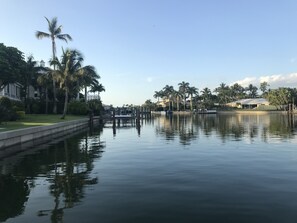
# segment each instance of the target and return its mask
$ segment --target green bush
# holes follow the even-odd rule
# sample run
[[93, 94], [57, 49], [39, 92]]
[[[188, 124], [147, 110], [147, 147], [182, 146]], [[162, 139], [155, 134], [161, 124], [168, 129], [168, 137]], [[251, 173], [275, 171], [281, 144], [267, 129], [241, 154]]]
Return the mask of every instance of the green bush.
[[17, 120], [17, 116], [16, 112], [13, 107], [10, 99], [6, 97], [1, 97], [0, 100], [0, 104], [2, 112], [0, 113], [5, 113], [1, 115], [4, 116], [0, 119], [3, 121], [13, 121]]
[[24, 111], [25, 109], [24, 103], [20, 101], [16, 101], [12, 100], [11, 102], [12, 106], [15, 111]]
[[38, 102], [34, 102], [32, 105], [32, 113], [35, 114], [39, 114], [40, 112], [40, 106]]
[[0, 100], [0, 105], [6, 108], [7, 109], [11, 109], [12, 108], [12, 104], [10, 99], [6, 97], [1, 97]]
[[0, 104], [0, 124], [4, 121], [8, 121], [9, 117], [8, 116], [9, 112], [6, 107], [5, 107]]
[[88, 106], [90, 111], [93, 111], [94, 115], [96, 115], [96, 116], [100, 115], [103, 110], [103, 108], [101, 100], [97, 99], [93, 99], [93, 100], [88, 101]]
[[17, 119], [21, 119], [25, 118], [25, 111], [16, 111], [17, 117]]
[[78, 101], [72, 101], [68, 103], [68, 113], [74, 115], [87, 115], [88, 113], [88, 105], [86, 103]]

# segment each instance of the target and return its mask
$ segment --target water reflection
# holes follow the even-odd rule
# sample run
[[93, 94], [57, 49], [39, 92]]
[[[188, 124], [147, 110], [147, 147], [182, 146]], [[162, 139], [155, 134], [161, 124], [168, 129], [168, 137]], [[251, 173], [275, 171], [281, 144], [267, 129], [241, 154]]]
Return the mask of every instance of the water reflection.
[[91, 134], [84, 133], [75, 137], [65, 139], [54, 145], [49, 145], [33, 154], [27, 155], [18, 154], [18, 156], [0, 160], [0, 196], [0, 222], [5, 221], [23, 213], [25, 205], [32, 190], [38, 185], [43, 184], [47, 184], [50, 196], [51, 194], [53, 206], [49, 206], [45, 209], [39, 209], [36, 214], [47, 222], [49, 217], [51, 222], [63, 222], [64, 209], [71, 208], [80, 202], [84, 197], [84, 188], [89, 185], [93, 185], [98, 183], [98, 178], [91, 175], [91, 172], [94, 167], [93, 163], [95, 159], [99, 159], [102, 155], [103, 150], [105, 146], [104, 142], [100, 142], [100, 135], [102, 132], [102, 126]]
[[296, 116], [280, 114], [260, 115], [259, 114], [255, 115], [212, 115], [182, 115], [160, 116], [156, 116], [154, 122], [155, 124], [156, 134], [166, 138], [166, 140], [174, 140], [175, 138], [179, 138], [181, 144], [186, 145], [190, 144], [194, 140], [199, 138], [200, 133], [207, 137], [213, 136], [217, 136], [224, 142], [230, 139], [239, 140], [248, 139], [252, 142], [254, 138], [260, 137], [265, 142], [271, 138], [276, 137], [276, 136], [282, 139], [289, 139], [294, 137], [297, 126]]
[[0, 193], [1, 197], [0, 202], [0, 222], [4, 222], [5, 221], [10, 217], [14, 217], [23, 213], [25, 207], [25, 203], [28, 199], [28, 196], [30, 192], [29, 190], [29, 186], [27, 180], [23, 177], [16, 177], [9, 174], [10, 175], [0, 175]]

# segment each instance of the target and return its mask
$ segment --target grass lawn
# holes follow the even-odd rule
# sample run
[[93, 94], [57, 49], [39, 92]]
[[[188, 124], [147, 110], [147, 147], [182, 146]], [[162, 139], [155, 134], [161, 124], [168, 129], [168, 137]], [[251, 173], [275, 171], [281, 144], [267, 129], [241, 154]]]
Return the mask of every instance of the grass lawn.
[[40, 114], [36, 115], [26, 114], [24, 118], [20, 120], [15, 121], [3, 122], [0, 126], [0, 132], [2, 132], [19, 129], [31, 127], [40, 126], [44, 126], [53, 124], [61, 122], [76, 120], [88, 117], [86, 116], [80, 116], [68, 115], [64, 118], [66, 119], [61, 119], [61, 115], [42, 115]]

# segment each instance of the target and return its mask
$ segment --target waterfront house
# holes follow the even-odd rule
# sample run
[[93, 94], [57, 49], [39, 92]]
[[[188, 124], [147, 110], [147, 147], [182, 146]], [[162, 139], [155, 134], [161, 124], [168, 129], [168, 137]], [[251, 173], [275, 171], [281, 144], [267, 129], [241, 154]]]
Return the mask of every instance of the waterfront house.
[[0, 97], [6, 97], [12, 100], [15, 100], [20, 101], [21, 99], [21, 91], [22, 85], [20, 83], [16, 82], [17, 83], [11, 83], [5, 86], [0, 92]]
[[269, 104], [269, 102], [264, 98], [249, 98], [247, 99], [243, 99], [228, 103], [226, 105], [230, 107], [246, 109], [252, 109], [256, 108], [260, 106], [268, 106]]

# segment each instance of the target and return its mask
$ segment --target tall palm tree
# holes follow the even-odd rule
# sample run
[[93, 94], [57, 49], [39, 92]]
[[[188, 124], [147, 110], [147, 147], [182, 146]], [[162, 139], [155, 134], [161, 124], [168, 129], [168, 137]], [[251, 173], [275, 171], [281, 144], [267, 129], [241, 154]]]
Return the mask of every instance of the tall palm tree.
[[203, 106], [206, 108], [207, 108], [213, 104], [212, 99], [212, 94], [210, 89], [206, 87], [207, 88], [204, 88], [201, 92], [201, 97], [203, 102]]
[[76, 83], [78, 78], [81, 71], [83, 59], [82, 55], [76, 50], [71, 50], [67, 49], [65, 52], [63, 49], [63, 53], [60, 61], [56, 58], [52, 63], [57, 65], [58, 69], [54, 71], [56, 77], [60, 84], [60, 88], [61, 87], [64, 89], [65, 93], [65, 97], [63, 113], [61, 119], [65, 118], [67, 111], [67, 107], [69, 94], [72, 85], [73, 87], [75, 82]]
[[173, 94], [176, 102], [176, 110], [179, 111], [180, 109], [180, 99], [182, 96], [180, 92], [175, 90], [174, 90]]
[[219, 87], [215, 88], [214, 92], [216, 92], [220, 103], [221, 104], [225, 105], [227, 103], [231, 101], [231, 91], [230, 87], [226, 85], [226, 84], [222, 82]]
[[52, 79], [51, 74], [52, 76], [52, 70], [49, 68], [43, 68], [40, 75], [39, 75], [37, 79], [37, 83], [42, 87], [44, 87], [45, 91], [45, 114], [48, 114], [48, 89], [49, 89], [51, 85]]
[[236, 83], [230, 87], [231, 94], [231, 98], [232, 100], [236, 100], [240, 99], [245, 98], [245, 88], [240, 85], [241, 84]]
[[192, 112], [193, 110], [193, 96], [194, 96], [198, 94], [198, 89], [195, 87], [189, 87], [188, 89], [188, 93], [190, 96], [190, 108]]
[[174, 91], [175, 91], [173, 87], [173, 86], [166, 85], [163, 89], [164, 95], [164, 96], [169, 102], [169, 110], [172, 110], [172, 100], [174, 95]]
[[187, 82], [182, 81], [182, 82], [178, 84], [179, 86], [179, 90], [183, 98], [184, 108], [184, 110], [186, 110], [186, 106], [187, 92], [189, 87], [189, 83]]
[[[38, 39], [46, 38], [50, 38], [52, 43], [52, 60], [55, 60], [56, 58], [56, 46], [55, 39], [57, 39], [65, 41], [67, 43], [69, 39], [71, 42], [72, 38], [69, 34], [62, 34], [62, 26], [57, 24], [57, 17], [52, 18], [52, 20], [49, 20], [46, 16], [45, 18], [48, 23], [48, 27], [49, 33], [44, 32], [40, 31], [36, 31], [36, 33], [35, 34]], [[54, 102], [53, 113], [56, 114], [57, 112], [56, 93], [56, 85], [54, 77], [53, 80], [53, 90]], [[54, 65], [54, 71], [55, 69], [55, 63]]]
[[31, 55], [29, 56], [28, 56], [23, 74], [21, 83], [23, 84], [25, 91], [25, 97], [26, 111], [30, 113], [30, 107], [28, 104], [29, 95], [30, 91], [28, 90], [31, 88], [29, 87], [34, 85], [35, 88], [36, 83], [32, 83], [37, 79], [39, 67], [37, 65], [37, 61], [35, 61], [33, 56]]
[[155, 94], [152, 96], [155, 98], [157, 98], [157, 102], [159, 102], [159, 98], [161, 98], [165, 95], [164, 94], [162, 90], [158, 91], [155, 91]]

